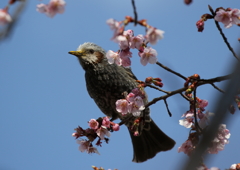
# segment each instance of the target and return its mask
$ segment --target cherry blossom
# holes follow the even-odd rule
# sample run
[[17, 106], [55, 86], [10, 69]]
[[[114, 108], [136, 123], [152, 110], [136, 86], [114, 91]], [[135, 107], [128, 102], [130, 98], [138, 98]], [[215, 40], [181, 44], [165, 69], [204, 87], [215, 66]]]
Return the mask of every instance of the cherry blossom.
[[127, 101], [130, 102], [134, 102], [135, 94], [131, 92], [132, 93], [129, 93], [126, 97]]
[[129, 104], [130, 108], [129, 107], [129, 112], [133, 114], [133, 116], [137, 117], [140, 116], [141, 112], [141, 111], [145, 109], [144, 103], [141, 97], [140, 96], [136, 96], [134, 99], [134, 102], [133, 102]]
[[199, 103], [199, 108], [203, 109], [204, 111], [204, 108], [208, 105], [208, 101], [206, 100], [201, 100], [197, 103]]
[[87, 152], [87, 153], [91, 154], [89, 153], [97, 153], [99, 156], [100, 154], [97, 149], [97, 148], [90, 146], [92, 147], [88, 147]]
[[96, 132], [97, 134], [100, 138], [101, 140], [105, 140], [104, 139], [105, 136], [110, 137], [110, 133], [107, 129], [106, 127], [102, 126], [98, 129], [97, 130]]
[[92, 119], [88, 122], [90, 127], [90, 128], [94, 129], [98, 129], [99, 124], [98, 121], [94, 120], [96, 119]]
[[145, 40], [144, 36], [140, 34], [141, 35], [138, 35], [134, 37], [131, 38], [130, 44], [130, 48], [134, 49], [135, 48], [139, 50], [139, 51], [143, 51], [144, 50], [143, 45], [143, 44]]
[[154, 49], [150, 47], [146, 47], [143, 52], [139, 52], [139, 56], [141, 57], [141, 61], [140, 59], [142, 65], [144, 66], [148, 64], [146, 63], [155, 64], [157, 61], [157, 56], [156, 58], [157, 54], [157, 51]]
[[2, 25], [2, 26], [7, 24], [11, 22], [12, 20], [12, 19], [8, 12], [8, 8], [4, 8], [6, 9], [0, 9], [0, 25]]
[[121, 64], [123, 67], [127, 67], [127, 68], [131, 66], [131, 62], [130, 57], [132, 57], [132, 53], [128, 50], [131, 50], [128, 48], [124, 50], [121, 50], [119, 54], [119, 55], [121, 59]]
[[82, 153], [83, 152], [87, 151], [88, 148], [90, 144], [90, 141], [82, 140], [76, 140], [77, 143], [80, 144], [79, 149]]
[[208, 148], [208, 152], [211, 154], [217, 154], [218, 152], [223, 150], [225, 145], [229, 143], [228, 139], [230, 138], [230, 133], [228, 129], [226, 129], [226, 125], [225, 124], [221, 124], [219, 127], [217, 136], [214, 139], [211, 144], [211, 147]]
[[117, 42], [121, 50], [124, 50], [128, 48], [129, 47], [129, 43], [127, 38], [124, 36], [120, 35], [118, 36], [113, 40], [116, 42]]
[[193, 124], [193, 119], [194, 121], [193, 117], [187, 117], [184, 119], [179, 120], [179, 124], [187, 128], [191, 128]]
[[194, 147], [191, 141], [192, 140], [188, 140], [184, 142], [178, 149], [178, 153], [183, 152], [188, 155], [192, 154], [191, 153], [194, 149]]
[[233, 9], [229, 12], [232, 20], [232, 23], [237, 25], [238, 24], [240, 23], [240, 10], [238, 9]]
[[157, 43], [157, 41], [163, 38], [164, 31], [157, 29], [153, 27], [149, 27], [151, 28], [148, 28], [146, 35], [146, 38], [149, 43], [153, 45]]
[[122, 61], [119, 55], [119, 53], [114, 52], [110, 50], [106, 53], [106, 58], [108, 59], [108, 63], [111, 64], [115, 63], [116, 64], [119, 66], [121, 65]]
[[119, 29], [120, 27], [120, 22], [117, 21], [112, 18], [108, 19], [106, 22], [110, 27], [111, 30], [115, 30], [114, 31]]
[[53, 17], [58, 13], [62, 14], [63, 12], [64, 14], [65, 6], [66, 4], [64, 0], [50, 0], [49, 4], [38, 4], [37, 7], [37, 11], [41, 13], [45, 13], [48, 16], [52, 18]]
[[236, 25], [240, 23], [240, 10], [238, 9], [232, 9], [228, 10], [220, 9], [216, 12], [216, 15], [214, 19], [219, 22], [222, 22], [224, 24], [225, 28], [230, 28], [233, 24], [237, 24]]
[[121, 100], [117, 100], [116, 103], [116, 110], [124, 115], [127, 114], [129, 109], [128, 102], [126, 99], [119, 99]]

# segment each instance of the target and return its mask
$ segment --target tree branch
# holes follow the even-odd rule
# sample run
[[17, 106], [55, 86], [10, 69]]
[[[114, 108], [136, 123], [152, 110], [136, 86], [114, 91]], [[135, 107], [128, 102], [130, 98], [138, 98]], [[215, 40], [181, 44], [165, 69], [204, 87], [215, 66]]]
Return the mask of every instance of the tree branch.
[[157, 60], [156, 64], [168, 71], [182, 78], [182, 79], [186, 80], [187, 78], [182, 75], [181, 74], [176, 72], [165, 66], [159, 62]]
[[[224, 41], [228, 48], [232, 53], [235, 58], [239, 61], [240, 61], [240, 59], [236, 54], [228, 41], [221, 28], [218, 22], [219, 21], [214, 20], [217, 28], [218, 28], [219, 31]], [[213, 16], [215, 16], [216, 15], [211, 6], [209, 5], [208, 4], [209, 9]]]
[[132, 4], [134, 12], [134, 22], [135, 24], [134, 25], [136, 26], [138, 22], [138, 17], [136, 9], [135, 2], [136, 1], [132, 0]]
[[[146, 103], [145, 107], [148, 107], [152, 105], [153, 104], [154, 104], [160, 100], [163, 100], [168, 98], [169, 97], [179, 93], [181, 94], [183, 92], [187, 89], [187, 87], [183, 87], [183, 88], [178, 89], [174, 91], [172, 91], [165, 95], [157, 98], [155, 98], [147, 104]], [[205, 84], [211, 84], [217, 82], [219, 82], [230, 79], [232, 76], [232, 74], [224, 76], [223, 76], [210, 79], [200, 79], [198, 82], [197, 87]]]

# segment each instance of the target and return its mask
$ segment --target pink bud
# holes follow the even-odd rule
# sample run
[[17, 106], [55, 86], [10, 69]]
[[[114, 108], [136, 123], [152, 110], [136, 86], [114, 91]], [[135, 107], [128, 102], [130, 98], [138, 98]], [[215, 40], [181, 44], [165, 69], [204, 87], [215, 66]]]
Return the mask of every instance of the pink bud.
[[118, 131], [120, 128], [119, 124], [114, 124], [112, 127], [114, 131]]

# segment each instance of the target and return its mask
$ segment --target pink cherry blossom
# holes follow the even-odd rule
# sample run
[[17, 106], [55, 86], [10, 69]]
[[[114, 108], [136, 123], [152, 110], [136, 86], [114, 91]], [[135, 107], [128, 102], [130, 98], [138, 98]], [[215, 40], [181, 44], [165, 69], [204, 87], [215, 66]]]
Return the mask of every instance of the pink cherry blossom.
[[194, 149], [194, 147], [191, 141], [189, 140], [185, 141], [178, 149], [178, 153], [183, 152], [188, 155], [192, 154], [191, 153]]
[[104, 117], [102, 123], [102, 125], [108, 128], [110, 128], [110, 121], [108, 117]]
[[134, 88], [132, 91], [132, 93], [136, 96], [140, 96], [143, 100], [146, 96], [147, 95], [143, 92], [145, 91], [143, 91], [138, 88]]
[[125, 99], [119, 99], [121, 100], [117, 100], [116, 103], [116, 109], [118, 112], [123, 114], [124, 115], [128, 113], [129, 108], [128, 104], [129, 104], [127, 100]]
[[231, 16], [229, 12], [222, 9], [220, 9], [220, 10], [216, 12], [216, 16], [214, 18], [216, 21], [221, 22], [223, 23], [226, 28], [230, 28], [232, 25], [232, 21]]
[[134, 102], [135, 94], [133, 93], [129, 93], [126, 98], [128, 102]]
[[112, 18], [108, 19], [106, 22], [110, 27], [111, 30], [118, 30], [120, 27], [120, 22], [117, 21]]
[[65, 6], [66, 4], [64, 0], [50, 0], [49, 4], [41, 4], [37, 5], [37, 11], [41, 13], [45, 13], [48, 16], [52, 18], [53, 17], [58, 13], [62, 14], [63, 12], [64, 14]]
[[120, 128], [119, 124], [115, 123], [112, 127], [114, 131], [118, 131]]
[[96, 132], [97, 134], [101, 139], [101, 140], [105, 140], [104, 139], [105, 136], [110, 137], [110, 132], [105, 128], [107, 127], [102, 126], [98, 129], [97, 130]]
[[181, 116], [182, 117], [193, 117], [194, 116], [194, 112], [190, 111], [188, 111]]
[[199, 108], [203, 109], [208, 105], [208, 101], [206, 100], [200, 100], [199, 103]]
[[113, 34], [112, 40], [115, 40], [117, 36], [119, 36], [121, 32], [121, 22], [115, 20], [111, 18], [112, 19], [108, 19], [106, 22], [110, 27], [110, 29], [114, 31], [114, 36]]
[[90, 141], [82, 140], [76, 140], [77, 143], [80, 144], [79, 149], [82, 153], [83, 152], [87, 151], [88, 148], [90, 144]]
[[228, 139], [230, 138], [230, 133], [228, 129], [226, 129], [226, 125], [225, 124], [221, 124], [219, 127], [217, 136], [214, 139], [211, 144], [211, 147], [208, 148], [208, 153], [213, 154], [217, 154], [218, 152], [223, 150], [225, 146], [225, 145], [229, 143]]
[[193, 117], [187, 117], [184, 119], [179, 120], [179, 124], [187, 128], [191, 128], [193, 124], [193, 119], [194, 121]]
[[143, 47], [143, 43], [145, 39], [143, 35], [139, 34], [141, 35], [137, 35], [137, 36], [131, 38], [130, 44], [130, 48], [134, 49], [135, 48], [139, 50], [139, 51], [143, 51], [144, 50]]
[[89, 153], [95, 153], [99, 155], [100, 155], [100, 154], [97, 149], [97, 148], [90, 146], [92, 147], [88, 147], [87, 152], [87, 153], [91, 154]]
[[240, 10], [238, 9], [233, 9], [229, 12], [232, 20], [232, 23], [237, 25], [238, 24], [240, 23]]
[[157, 41], [163, 38], [164, 31], [157, 29], [153, 27], [149, 27], [151, 28], [148, 28], [146, 35], [146, 38], [149, 43], [153, 45], [157, 43]]
[[145, 109], [144, 103], [141, 97], [140, 96], [136, 96], [134, 99], [134, 102], [133, 102], [129, 104], [130, 108], [129, 112], [133, 114], [133, 116], [138, 117], [140, 116], [141, 112], [141, 111]]
[[117, 44], [118, 43], [119, 46], [121, 50], [124, 50], [128, 48], [129, 47], [129, 43], [128, 39], [124, 36], [122, 35], [117, 36], [114, 40]]
[[134, 34], [133, 30], [127, 30], [123, 32], [123, 36], [125, 36], [129, 42], [130, 40], [131, 42], [131, 38], [135, 35]]
[[146, 63], [155, 64], [157, 61], [157, 56], [156, 58], [157, 54], [157, 51], [154, 49], [150, 47], [146, 47], [143, 52], [139, 52], [139, 56], [142, 58], [140, 60], [142, 65], [144, 66], [148, 64]]
[[120, 66], [122, 61], [119, 55], [119, 53], [114, 52], [110, 50], [106, 53], [106, 58], [108, 59], [108, 63], [111, 64], [115, 63], [116, 64], [119, 66]]
[[94, 120], [96, 119], [92, 119], [88, 122], [90, 127], [91, 128], [96, 130], [97, 129], [98, 129], [99, 124], [98, 121]]
[[11, 22], [12, 20], [11, 16], [8, 14], [8, 8], [4, 8], [6, 9], [0, 9], [0, 25], [2, 25], [2, 26], [7, 24]]
[[119, 54], [119, 55], [121, 59], [121, 64], [123, 67], [127, 67], [127, 68], [131, 66], [131, 62], [130, 57], [132, 57], [132, 52], [128, 51], [131, 49], [128, 48], [124, 50], [121, 50]]

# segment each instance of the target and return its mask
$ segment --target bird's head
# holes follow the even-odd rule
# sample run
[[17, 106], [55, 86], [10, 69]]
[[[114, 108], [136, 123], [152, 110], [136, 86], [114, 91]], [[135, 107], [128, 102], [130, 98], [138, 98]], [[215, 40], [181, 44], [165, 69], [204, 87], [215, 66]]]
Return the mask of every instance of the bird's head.
[[85, 70], [94, 66], [95, 66], [100, 63], [103, 62], [104, 58], [106, 61], [106, 56], [105, 58], [106, 53], [101, 47], [93, 43], [91, 43], [87, 42], [79, 46], [76, 51], [71, 51], [68, 53], [74, 55], [79, 59], [80, 63]]

